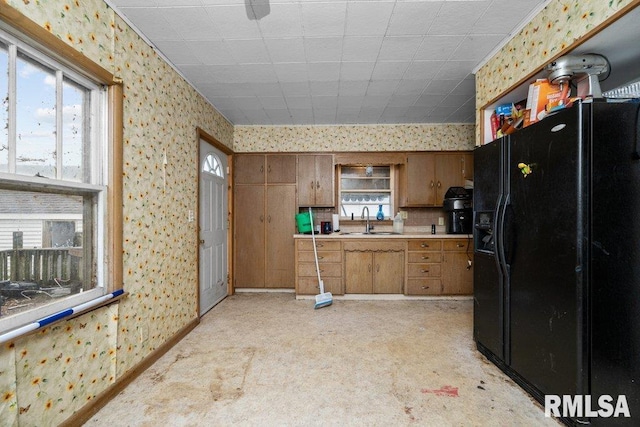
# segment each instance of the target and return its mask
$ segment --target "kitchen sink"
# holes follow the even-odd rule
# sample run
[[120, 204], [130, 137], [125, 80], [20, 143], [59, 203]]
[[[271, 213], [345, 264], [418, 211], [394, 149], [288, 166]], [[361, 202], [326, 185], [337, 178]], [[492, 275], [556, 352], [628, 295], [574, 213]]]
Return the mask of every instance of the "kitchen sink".
[[400, 233], [388, 232], [377, 232], [373, 231], [368, 233], [362, 232], [342, 232], [339, 234], [344, 235], [397, 235]]

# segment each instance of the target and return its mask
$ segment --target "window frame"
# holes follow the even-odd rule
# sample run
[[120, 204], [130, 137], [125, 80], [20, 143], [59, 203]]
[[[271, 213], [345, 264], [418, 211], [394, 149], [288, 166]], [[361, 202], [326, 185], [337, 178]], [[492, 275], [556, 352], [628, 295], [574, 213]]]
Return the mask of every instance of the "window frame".
[[[397, 190], [396, 186], [397, 176], [397, 169], [394, 164], [388, 163], [357, 164], [347, 163], [337, 165], [337, 207], [341, 220], [352, 219], [348, 216], [344, 216], [342, 205], [343, 193], [348, 193], [353, 191], [342, 188], [342, 168], [354, 168], [371, 166], [374, 167], [389, 167], [389, 177], [379, 179], [389, 179], [389, 189], [382, 189], [378, 191], [375, 189], [371, 189], [370, 193], [389, 193], [389, 216], [385, 215], [384, 220], [378, 222], [388, 221], [388, 222], [393, 220], [395, 209], [397, 209]], [[378, 211], [376, 207], [375, 209], [370, 209], [370, 219], [375, 219]], [[361, 203], [360, 206], [377, 206], [382, 203], [372, 202], [368, 204]], [[356, 214], [357, 219], [361, 218], [360, 214]], [[363, 192], [362, 191], [354, 190], [353, 193]]]
[[[39, 61], [44, 56], [44, 64], [49, 66], [51, 61], [58, 67], [65, 67], [73, 76], [73, 80], [89, 84], [98, 89], [90, 91], [92, 99], [86, 102], [90, 104], [91, 135], [86, 135], [92, 150], [100, 149], [96, 155], [91, 155], [91, 178], [87, 183], [34, 177], [0, 172], [0, 184], [3, 188], [33, 191], [43, 190], [68, 194], [91, 195], [98, 199], [92, 206], [99, 206], [99, 211], [95, 212], [92, 228], [97, 235], [92, 237], [96, 254], [94, 254], [96, 279], [95, 287], [88, 291], [36, 308], [32, 311], [11, 316], [10, 321], [2, 325], [1, 333], [7, 332], [28, 323], [101, 297], [123, 287], [122, 242], [122, 191], [123, 99], [122, 80], [71, 47], [12, 7], [5, 4], [0, 10], [0, 28], [9, 35], [5, 37], [11, 43], [29, 46], [25, 50], [31, 57]], [[99, 147], [94, 147], [95, 137], [99, 136]], [[93, 98], [98, 92], [100, 100]]]

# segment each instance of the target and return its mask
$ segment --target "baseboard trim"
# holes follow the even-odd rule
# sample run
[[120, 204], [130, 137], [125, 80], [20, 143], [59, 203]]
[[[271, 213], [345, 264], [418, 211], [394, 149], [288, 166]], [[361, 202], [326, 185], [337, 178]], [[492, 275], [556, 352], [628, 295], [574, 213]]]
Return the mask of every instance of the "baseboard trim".
[[180, 341], [199, 324], [200, 319], [196, 318], [177, 332], [173, 337], [151, 353], [139, 363], [115, 381], [113, 385], [98, 395], [89, 403], [77, 411], [59, 426], [81, 426], [92, 417], [114, 397], [176, 344]]
[[[361, 301], [366, 301], [370, 300], [375, 301], [415, 301], [419, 300], [428, 301], [469, 301], [473, 300], [473, 296], [461, 295], [457, 296], [453, 295], [449, 296], [409, 296], [402, 294], [347, 294], [343, 295], [333, 295], [333, 300]], [[296, 295], [296, 300], [311, 300], [315, 299], [315, 295]]]

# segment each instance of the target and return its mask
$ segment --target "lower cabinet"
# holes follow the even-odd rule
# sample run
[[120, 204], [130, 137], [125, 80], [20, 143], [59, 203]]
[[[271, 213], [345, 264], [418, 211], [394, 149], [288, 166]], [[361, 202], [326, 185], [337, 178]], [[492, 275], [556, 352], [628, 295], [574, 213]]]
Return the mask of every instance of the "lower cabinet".
[[408, 243], [407, 284], [405, 295], [442, 295], [442, 256], [441, 252], [442, 246], [442, 241], [434, 239], [425, 239], [421, 240], [410, 240]]
[[472, 265], [473, 249], [471, 246], [471, 239], [448, 239], [443, 241], [443, 259], [442, 282], [443, 288], [442, 293], [446, 295], [469, 295], [473, 293], [473, 276]]
[[360, 294], [399, 294], [403, 292], [404, 284], [404, 267], [405, 243], [397, 242], [344, 242], [345, 293]]
[[[343, 280], [342, 245], [340, 241], [336, 241], [318, 240], [316, 244], [320, 274], [326, 292], [330, 292], [335, 295], [340, 295], [344, 293]], [[303, 295], [312, 295], [320, 292], [313, 247], [313, 241], [309, 239], [303, 240], [296, 240], [296, 293]]]

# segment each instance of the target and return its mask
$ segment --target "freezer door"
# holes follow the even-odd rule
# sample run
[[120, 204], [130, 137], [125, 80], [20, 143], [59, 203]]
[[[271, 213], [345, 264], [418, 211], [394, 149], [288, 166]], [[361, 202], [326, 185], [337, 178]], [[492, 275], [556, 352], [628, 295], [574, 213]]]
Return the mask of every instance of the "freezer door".
[[486, 355], [486, 350], [491, 352], [490, 357], [504, 361], [504, 341], [503, 292], [504, 282], [498, 266], [494, 250], [494, 222], [502, 190], [501, 162], [502, 150], [502, 141], [497, 141], [477, 148], [474, 153], [474, 270], [474, 337], [479, 347]]
[[586, 155], [581, 136], [581, 107], [577, 106], [554, 115], [511, 136], [511, 157], [507, 164], [510, 183], [510, 204], [506, 212], [505, 236], [506, 258], [510, 266], [509, 312], [510, 320], [510, 366], [534, 388], [533, 393], [539, 400], [544, 394], [568, 395], [583, 394], [586, 352], [582, 337], [584, 255], [582, 242], [585, 234], [584, 220], [585, 188], [581, 159]]
[[640, 148], [640, 104], [594, 104], [593, 150], [592, 279], [592, 365], [591, 392], [593, 396], [609, 395], [615, 397], [625, 394], [632, 418], [604, 418], [591, 420], [594, 425], [637, 425], [640, 414], [640, 318], [640, 275], [637, 270], [640, 265], [640, 224], [638, 218], [640, 207], [640, 162], [636, 153]]

